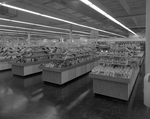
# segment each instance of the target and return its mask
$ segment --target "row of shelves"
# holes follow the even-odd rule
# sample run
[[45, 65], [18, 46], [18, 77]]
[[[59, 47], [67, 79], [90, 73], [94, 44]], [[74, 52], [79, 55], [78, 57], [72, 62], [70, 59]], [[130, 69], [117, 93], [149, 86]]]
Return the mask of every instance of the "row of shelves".
[[[76, 78], [89, 72], [96, 66], [98, 65], [98, 60], [94, 59], [96, 60], [92, 60], [88, 62], [87, 62], [71, 67], [64, 69], [59, 70], [57, 69], [48, 68], [44, 67], [39, 67], [41, 68], [43, 73], [42, 72], [42, 77], [43, 81], [52, 83], [56, 84], [61, 85], [70, 81]], [[52, 77], [54, 78], [51, 78]]]

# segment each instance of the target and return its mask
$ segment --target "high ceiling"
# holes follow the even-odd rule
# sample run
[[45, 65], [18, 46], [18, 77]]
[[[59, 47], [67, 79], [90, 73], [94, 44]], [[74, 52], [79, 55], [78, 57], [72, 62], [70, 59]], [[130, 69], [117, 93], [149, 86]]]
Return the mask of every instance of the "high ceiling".
[[[5, 2], [10, 5], [16, 6], [30, 10], [45, 14], [63, 19], [82, 24], [96, 28], [119, 34], [121, 35], [128, 36], [131, 34], [126, 30], [120, 26], [113, 22], [108, 19], [99, 13], [95, 11], [91, 8], [81, 2], [82, 1], [76, 0], [0, 0], [0, 2]], [[113, 17], [132, 30], [137, 33], [144, 33], [145, 31], [145, 20], [146, 4], [146, 0], [90, 0], [92, 3], [99, 7]], [[8, 8], [8, 9], [4, 7], [0, 6], [0, 18], [5, 18], [29, 22], [51, 26], [69, 29], [71, 28], [74, 30], [90, 32], [92, 30], [90, 29], [89, 29], [73, 25], [72, 26], [69, 24], [55, 20], [46, 18], [23, 12]], [[34, 25], [28, 25], [6, 21], [1, 21], [0, 19], [0, 25], [7, 25], [23, 27], [30, 28], [39, 29], [50, 30], [54, 30], [49, 28], [38, 27]], [[104, 35], [113, 36], [111, 35], [106, 33], [100, 32], [100, 34]], [[55, 30], [60, 32], [61, 31], [62, 33], [62, 30]], [[67, 33], [69, 32], [67, 31], [63, 31]], [[4, 28], [5, 27], [0, 27], [0, 28]], [[13, 29], [15, 28], [10, 28]]]

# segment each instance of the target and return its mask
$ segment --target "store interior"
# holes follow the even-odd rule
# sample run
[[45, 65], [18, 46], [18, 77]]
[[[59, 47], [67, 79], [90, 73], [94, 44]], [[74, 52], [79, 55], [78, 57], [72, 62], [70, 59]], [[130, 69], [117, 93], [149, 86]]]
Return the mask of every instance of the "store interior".
[[148, 78], [150, 70], [149, 63], [150, 57], [149, 41], [150, 35], [146, 31], [150, 30], [150, 13], [145, 12], [150, 10], [150, 1], [146, 0], [0, 0], [0, 119], [150, 119], [150, 98], [149, 93], [150, 87]]

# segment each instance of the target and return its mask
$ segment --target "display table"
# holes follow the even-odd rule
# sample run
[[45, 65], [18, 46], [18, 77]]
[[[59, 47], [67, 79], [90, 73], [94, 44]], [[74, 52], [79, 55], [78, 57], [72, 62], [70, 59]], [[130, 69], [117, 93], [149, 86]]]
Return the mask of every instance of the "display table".
[[47, 60], [38, 61], [27, 63], [21, 63], [9, 62], [12, 66], [12, 73], [16, 75], [23, 76], [25, 76], [40, 72], [42, 72], [41, 68], [40, 70], [39, 68], [40, 64], [46, 62], [51, 61], [49, 59]]
[[134, 56], [139, 58], [139, 66], [141, 66], [143, 62], [145, 55], [145, 54], [146, 53], [142, 52], [136, 56]]
[[90, 77], [93, 79], [93, 91], [94, 93], [103, 95], [124, 100], [128, 100], [130, 96], [134, 86], [136, 80], [139, 72], [139, 68], [140, 67], [136, 68], [134, 72], [133, 73], [133, 74], [130, 79], [121, 78], [115, 77], [106, 76], [97, 74], [90, 73], [89, 76]]
[[10, 58], [9, 60], [5, 59], [6, 60], [0, 60], [0, 71], [10, 69], [12, 68], [11, 64], [9, 64]]
[[91, 60], [81, 63], [71, 66], [64, 68], [59, 69], [46, 67], [42, 66], [38, 67], [43, 70], [42, 73], [42, 77], [43, 81], [52, 83], [61, 85], [68, 82], [69, 81], [70, 81], [82, 75], [87, 73], [92, 70], [95, 66], [97, 66], [99, 62], [99, 58], [94, 58], [96, 59]]

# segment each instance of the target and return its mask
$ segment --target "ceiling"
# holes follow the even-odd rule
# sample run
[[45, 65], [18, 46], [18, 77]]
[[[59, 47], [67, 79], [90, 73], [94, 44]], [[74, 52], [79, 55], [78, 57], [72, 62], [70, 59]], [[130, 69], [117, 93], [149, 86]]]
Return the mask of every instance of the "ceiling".
[[[126, 30], [120, 26], [103, 16], [78, 0], [0, 0], [0, 2], [5, 2], [11, 5], [12, 5], [42, 13], [56, 17], [74, 22], [81, 24], [87, 25], [92, 27], [104, 30], [122, 35], [127, 36], [131, 34]], [[89, 0], [93, 3], [102, 9], [110, 15], [135, 32], [138, 33], [145, 33], [145, 25], [146, 4], [146, 0]], [[45, 18], [31, 14], [15, 10], [8, 8], [10, 9], [0, 7], [0, 18], [5, 18], [29, 22], [51, 26], [63, 28], [76, 30], [81, 31], [85, 31], [90, 33], [91, 30], [89, 29], [73, 25], [72, 25], [62, 22], [56, 20]], [[38, 27], [33, 25], [28, 25], [16, 23], [5, 21], [0, 21], [0, 25], [7, 25], [23, 27], [38, 29], [50, 30], [54, 30], [49, 28]], [[99, 34], [110, 36], [114, 36], [113, 35], [107, 34], [108, 33], [99, 32]], [[55, 30], [60, 32], [64, 30]], [[0, 28], [4, 28], [5, 27], [0, 27]], [[67, 32], [69, 31], [65, 31], [63, 32]]]

